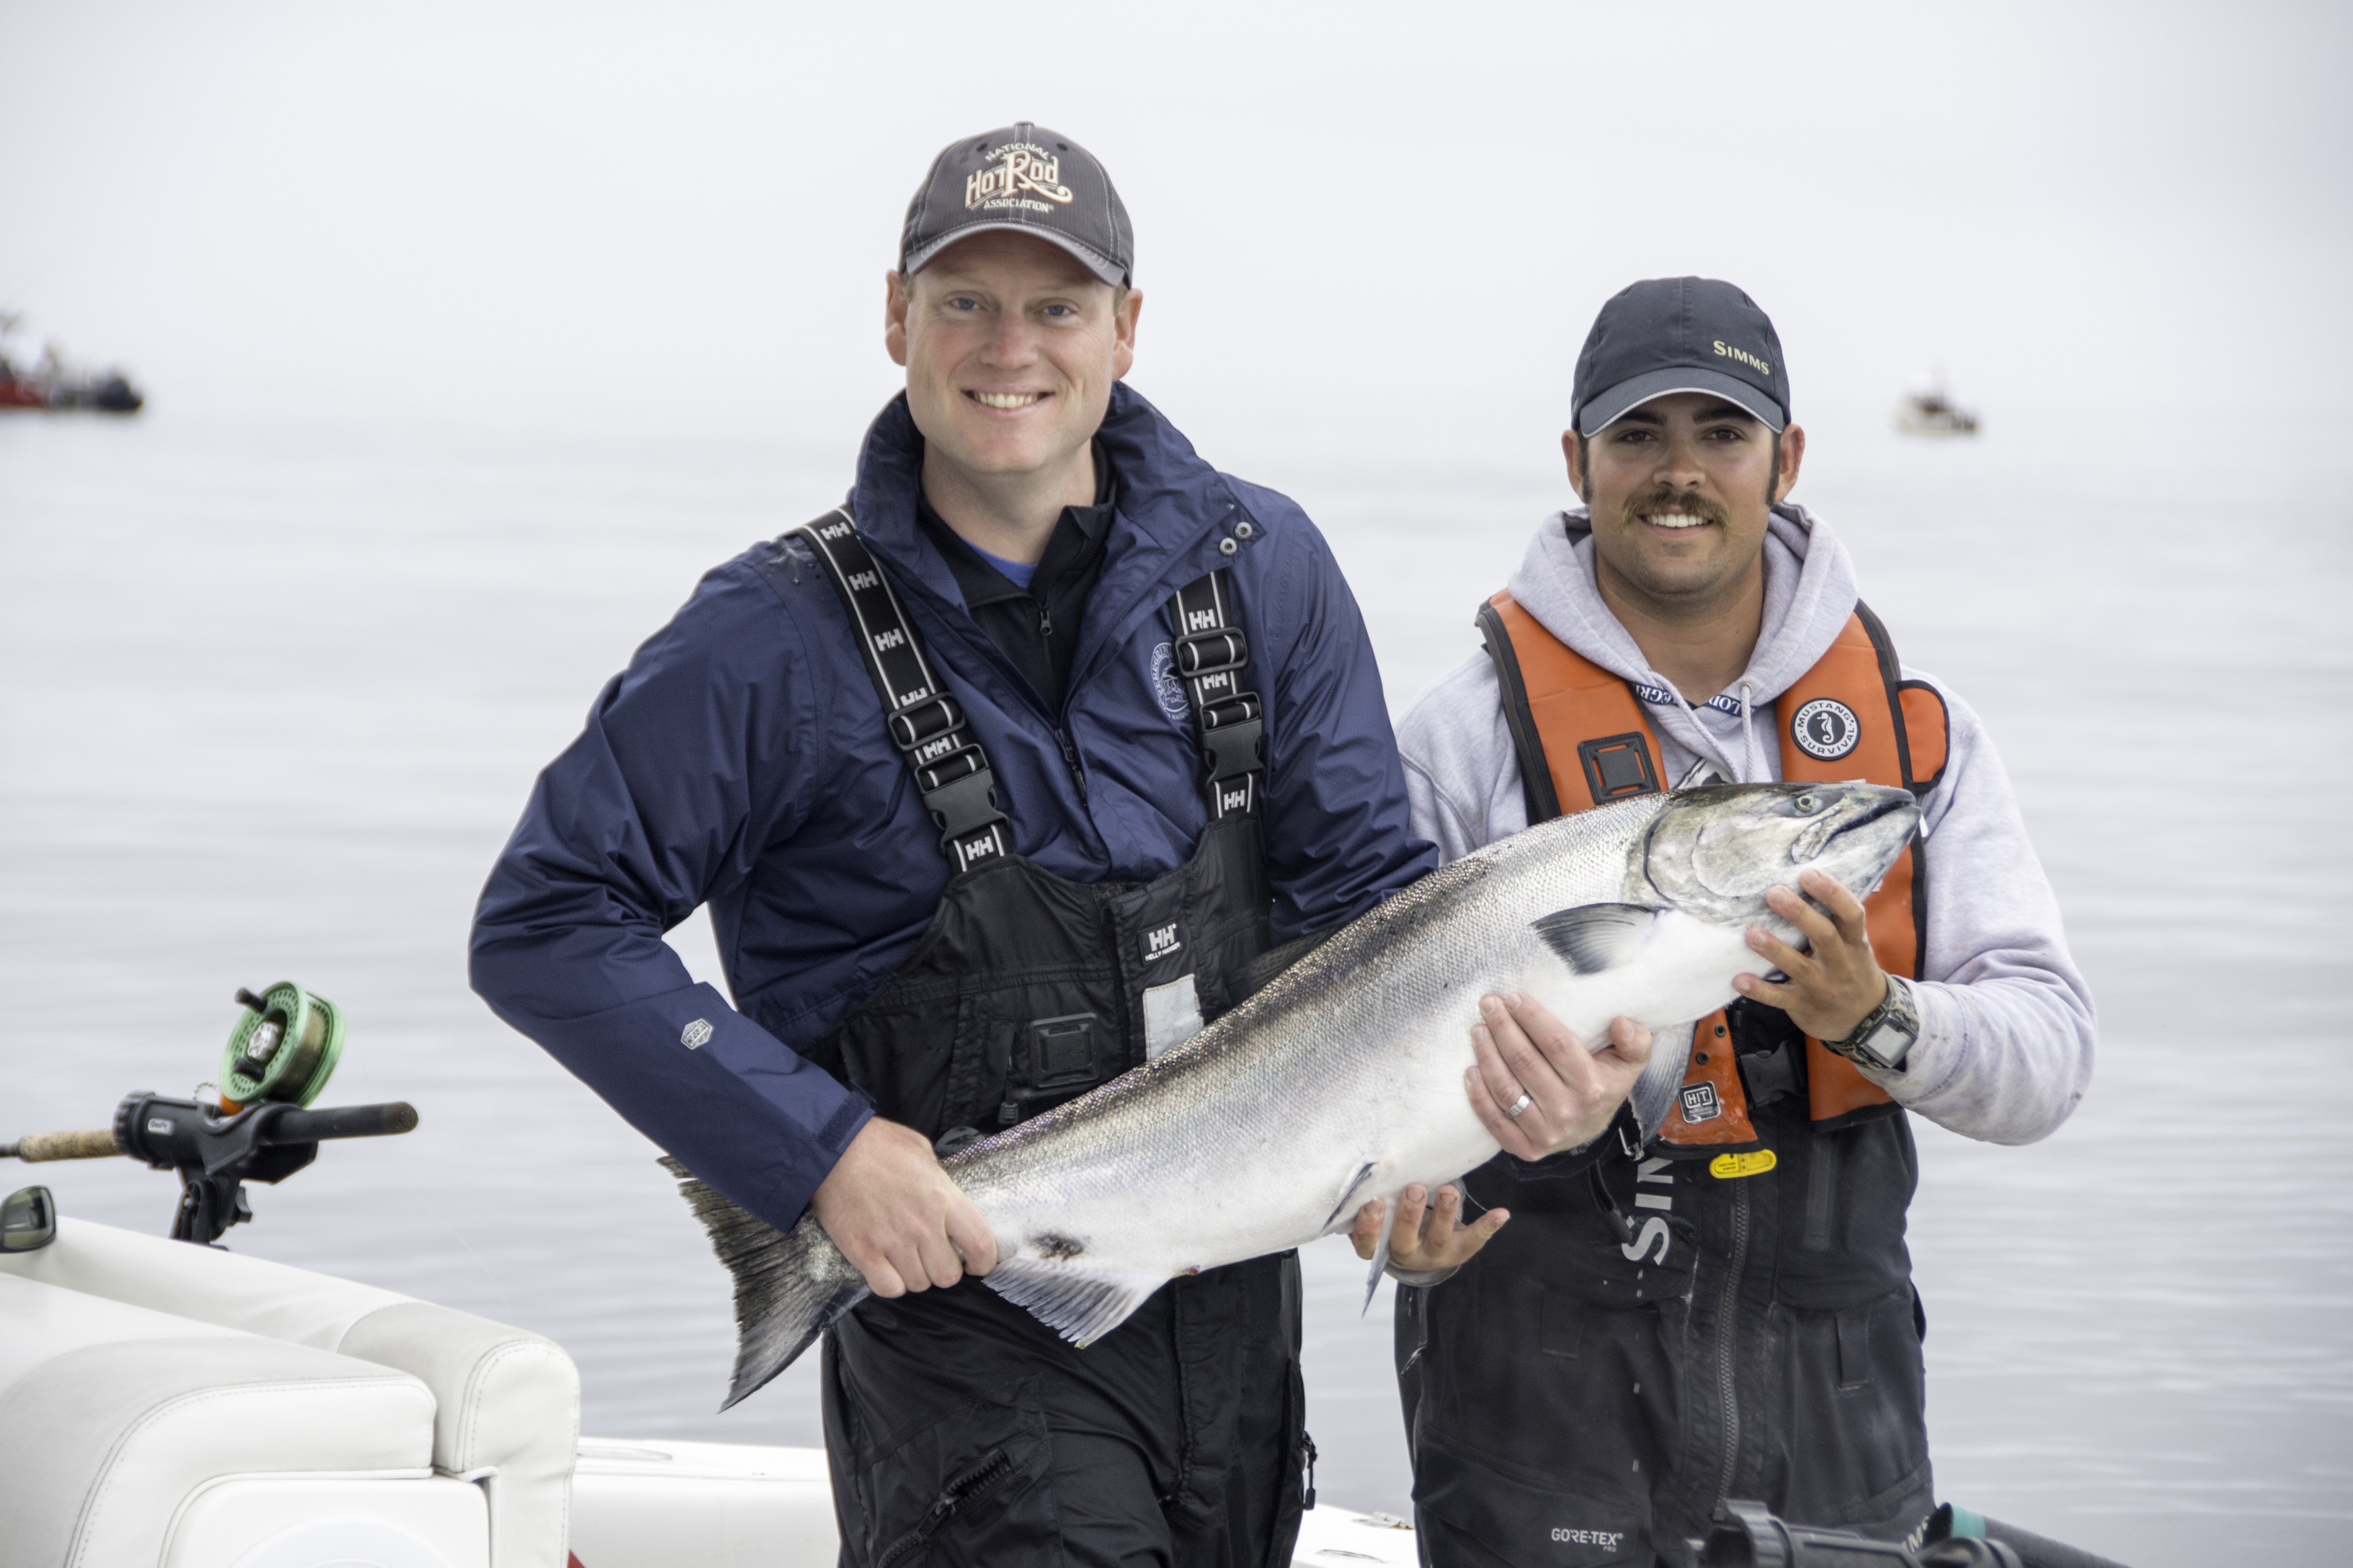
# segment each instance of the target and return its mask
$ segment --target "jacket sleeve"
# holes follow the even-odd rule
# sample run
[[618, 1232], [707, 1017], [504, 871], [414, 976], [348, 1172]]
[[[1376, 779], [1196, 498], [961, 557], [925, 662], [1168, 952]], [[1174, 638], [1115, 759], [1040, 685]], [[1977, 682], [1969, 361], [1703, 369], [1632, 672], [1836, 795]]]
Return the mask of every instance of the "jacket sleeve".
[[802, 808], [794, 737], [810, 732], [812, 701], [797, 630], [756, 574], [739, 563], [711, 574], [684, 608], [598, 696], [581, 736], [544, 770], [482, 893], [472, 934], [470, 983], [503, 1020], [541, 1045], [648, 1137], [733, 1201], [780, 1228], [791, 1226], [872, 1108], [734, 1009], [712, 986], [695, 984], [662, 937], [776, 837], [790, 833]]
[[1924, 800], [1922, 859], [1928, 878], [1928, 948], [1917, 993], [1923, 1032], [1899, 1072], [1866, 1072], [1902, 1104], [1956, 1132], [1983, 1141], [2019, 1145], [2046, 1137], [2069, 1117], [2089, 1085], [2095, 1053], [2095, 1020], [2090, 991], [2067, 950], [2057, 902], [2026, 834], [2006, 771], [1977, 716], [1941, 683], [1907, 668], [1906, 679], [1929, 680], [1944, 697], [1950, 717], [1948, 762], [1943, 778]]
[[[1273, 690], [1268, 707], [1267, 797], [1262, 805], [1266, 852], [1275, 901], [1271, 932], [1278, 942], [1339, 925], [1438, 866], [1437, 852], [1416, 834], [1409, 820], [1405, 777], [1371, 644], [1356, 601], [1323, 537], [1301, 512], [1285, 505], [1271, 545], [1278, 554], [1263, 582], [1271, 612], [1264, 620], [1277, 642], [1268, 668]], [[1259, 490], [1247, 496], [1255, 511], [1271, 497]]]

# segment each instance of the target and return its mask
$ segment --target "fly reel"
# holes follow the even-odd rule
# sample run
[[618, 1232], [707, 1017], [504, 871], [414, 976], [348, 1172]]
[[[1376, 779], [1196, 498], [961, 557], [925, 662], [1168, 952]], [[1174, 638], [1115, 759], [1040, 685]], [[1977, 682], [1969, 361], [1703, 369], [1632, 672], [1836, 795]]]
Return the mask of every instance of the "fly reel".
[[236, 997], [247, 1009], [233, 1030], [225, 1051], [218, 1085], [225, 1112], [259, 1103], [284, 1103], [307, 1107], [320, 1095], [339, 1060], [345, 1036], [344, 1016], [332, 1003], [286, 981], [258, 995], [241, 988]]

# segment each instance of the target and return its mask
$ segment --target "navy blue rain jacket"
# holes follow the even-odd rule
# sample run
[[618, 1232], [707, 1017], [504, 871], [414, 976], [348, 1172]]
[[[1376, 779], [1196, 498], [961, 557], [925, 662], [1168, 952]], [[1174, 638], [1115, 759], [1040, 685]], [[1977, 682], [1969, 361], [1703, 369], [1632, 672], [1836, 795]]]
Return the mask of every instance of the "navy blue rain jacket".
[[[723, 1194], [780, 1228], [790, 1226], [872, 1110], [863, 1097], [795, 1054], [869, 994], [919, 940], [951, 875], [832, 585], [797, 542], [763, 543], [717, 569], [597, 698], [581, 737], [545, 770], [480, 899], [471, 945], [471, 983], [501, 1018], [544, 1047], [638, 1129]], [[1183, 864], [1207, 822], [1194, 723], [1170, 668], [1169, 599], [1186, 583], [1226, 566], [1250, 653], [1247, 682], [1264, 700], [1269, 770], [1261, 816], [1277, 942], [1336, 924], [1435, 867], [1434, 851], [1410, 833], [1402, 773], [1372, 652], [1357, 607], [1321, 534], [1288, 498], [1218, 473], [1143, 397], [1119, 385], [1100, 435], [1117, 477], [1117, 503], [1103, 572], [1087, 606], [1063, 711], [1049, 712], [965, 607], [953, 574], [915, 520], [922, 443], [902, 396], [870, 430], [850, 501], [860, 527], [990, 760], [1017, 852], [1074, 881], [1148, 880]], [[708, 901], [736, 1006], [690, 977], [661, 935]]]

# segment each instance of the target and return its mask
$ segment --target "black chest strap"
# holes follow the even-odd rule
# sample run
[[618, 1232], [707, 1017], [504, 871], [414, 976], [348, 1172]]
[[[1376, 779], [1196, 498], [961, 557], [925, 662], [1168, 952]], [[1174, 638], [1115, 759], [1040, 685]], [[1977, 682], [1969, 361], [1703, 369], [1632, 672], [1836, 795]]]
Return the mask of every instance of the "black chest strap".
[[1256, 813], [1263, 777], [1261, 703], [1256, 693], [1240, 689], [1250, 654], [1246, 636], [1233, 618], [1226, 572], [1215, 570], [1178, 591], [1171, 604], [1177, 635], [1174, 646], [1176, 671], [1187, 693], [1196, 720], [1204, 768], [1204, 784], [1211, 819]]
[[969, 737], [963, 710], [939, 682], [884, 574], [858, 536], [849, 510], [839, 508], [791, 533], [806, 541], [825, 567], [860, 639], [865, 664], [883, 705], [889, 733], [911, 768], [925, 810], [941, 830], [941, 847], [959, 873], [1012, 853], [1008, 819], [997, 807], [992, 770], [981, 747]]

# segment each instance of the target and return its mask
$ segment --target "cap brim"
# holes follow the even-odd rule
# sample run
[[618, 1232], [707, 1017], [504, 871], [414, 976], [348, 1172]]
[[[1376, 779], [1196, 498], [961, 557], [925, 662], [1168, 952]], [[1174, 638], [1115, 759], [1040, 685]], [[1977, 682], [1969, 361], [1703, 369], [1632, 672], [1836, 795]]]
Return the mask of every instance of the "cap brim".
[[903, 257], [901, 270], [909, 277], [921, 270], [946, 248], [977, 234], [993, 231], [1018, 232], [1054, 245], [1082, 263], [1102, 281], [1117, 288], [1128, 281], [1128, 270], [1087, 245], [1045, 226], [1017, 220], [991, 219], [973, 222], [947, 231]]
[[1742, 407], [1777, 433], [1785, 428], [1788, 416], [1776, 400], [1746, 382], [1720, 373], [1699, 369], [1668, 368], [1629, 379], [1593, 396], [1577, 414], [1578, 433], [1590, 437], [1644, 403], [1679, 393], [1701, 393], [1719, 396]]

